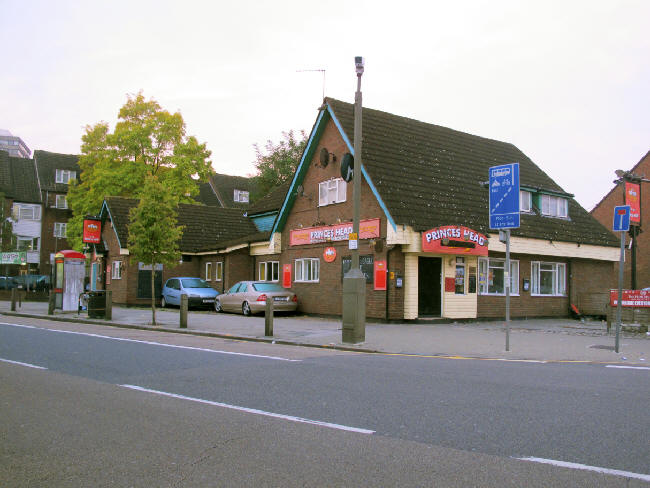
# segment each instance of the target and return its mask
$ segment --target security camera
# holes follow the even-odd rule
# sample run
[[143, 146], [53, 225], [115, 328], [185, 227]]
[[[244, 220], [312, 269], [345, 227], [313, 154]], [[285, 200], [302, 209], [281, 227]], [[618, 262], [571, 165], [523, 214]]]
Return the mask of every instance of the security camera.
[[355, 61], [356, 73], [359, 75], [363, 74], [364, 70], [364, 65], [365, 61], [363, 57], [359, 56], [355, 56]]

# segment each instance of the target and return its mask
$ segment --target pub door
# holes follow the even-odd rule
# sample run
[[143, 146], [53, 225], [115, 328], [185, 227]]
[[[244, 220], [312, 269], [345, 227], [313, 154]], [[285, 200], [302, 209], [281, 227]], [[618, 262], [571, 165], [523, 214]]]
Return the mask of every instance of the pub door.
[[419, 257], [418, 262], [418, 314], [420, 317], [424, 316], [437, 317], [441, 317], [441, 280], [442, 262], [441, 258], [429, 257]]

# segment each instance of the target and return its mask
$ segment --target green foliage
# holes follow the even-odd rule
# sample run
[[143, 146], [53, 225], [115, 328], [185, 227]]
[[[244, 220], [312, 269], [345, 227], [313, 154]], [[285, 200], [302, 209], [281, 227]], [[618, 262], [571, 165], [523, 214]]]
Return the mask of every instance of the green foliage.
[[297, 168], [307, 143], [307, 134], [302, 130], [297, 137], [294, 131], [282, 132], [283, 140], [276, 144], [269, 140], [262, 151], [257, 144], [254, 145], [256, 152], [256, 160], [254, 164], [256, 169], [255, 182], [255, 191], [253, 199], [266, 195], [273, 189], [292, 178]]
[[[149, 175], [146, 179], [140, 197], [139, 205], [130, 211], [128, 246], [132, 262], [140, 262], [152, 266], [152, 271], [157, 263], [172, 267], [177, 264], [181, 256], [179, 248], [179, 242], [184, 228], [177, 224], [177, 201], [160, 180], [153, 175]], [[151, 272], [151, 279], [153, 324], [155, 324], [155, 313], [154, 272]]]
[[186, 135], [185, 124], [180, 113], [172, 113], [162, 109], [154, 99], [146, 100], [141, 92], [134, 96], [129, 96], [125, 105], [120, 109], [118, 122], [112, 134], [104, 121], [87, 127], [83, 136], [79, 164], [81, 171], [80, 180], [71, 184], [68, 194], [68, 203], [74, 214], [67, 226], [68, 240], [75, 249], [81, 249], [82, 224], [84, 216], [98, 214], [105, 196], [119, 196], [140, 198], [145, 186], [145, 180], [149, 177], [155, 177], [176, 202], [192, 202], [192, 197], [198, 193], [198, 182], [207, 180], [212, 171], [209, 152], [204, 144], [200, 144], [195, 137]]

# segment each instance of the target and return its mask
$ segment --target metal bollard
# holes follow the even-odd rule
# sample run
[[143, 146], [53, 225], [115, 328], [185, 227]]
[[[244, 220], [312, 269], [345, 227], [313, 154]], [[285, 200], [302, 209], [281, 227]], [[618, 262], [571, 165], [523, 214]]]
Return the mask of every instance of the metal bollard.
[[267, 297], [266, 301], [265, 314], [265, 336], [273, 336], [273, 318], [274, 314], [273, 307], [273, 298], [268, 296]]
[[181, 295], [180, 306], [180, 328], [187, 328], [188, 301], [188, 297], [186, 293]]
[[11, 311], [16, 311], [16, 298], [17, 292], [16, 288], [12, 288], [11, 293]]
[[111, 319], [112, 321], [112, 291], [105, 291], [105, 319], [110, 321]]
[[48, 299], [48, 315], [52, 315], [54, 314], [55, 306], [55, 300], [56, 296], [54, 292], [50, 291], [50, 293]]

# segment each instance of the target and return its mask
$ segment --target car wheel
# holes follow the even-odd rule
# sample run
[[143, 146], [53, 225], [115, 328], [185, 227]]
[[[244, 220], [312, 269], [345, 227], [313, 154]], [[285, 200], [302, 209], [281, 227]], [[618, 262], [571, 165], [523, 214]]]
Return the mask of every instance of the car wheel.
[[251, 314], [251, 310], [248, 302], [246, 301], [244, 301], [242, 305], [242, 312], [244, 316], [250, 316]]
[[166, 308], [168, 304], [167, 301], [166, 302], [164, 295], [161, 299], [161, 308]]
[[217, 299], [215, 299], [214, 306], [215, 312], [218, 313], [222, 312], [223, 310], [220, 301]]

